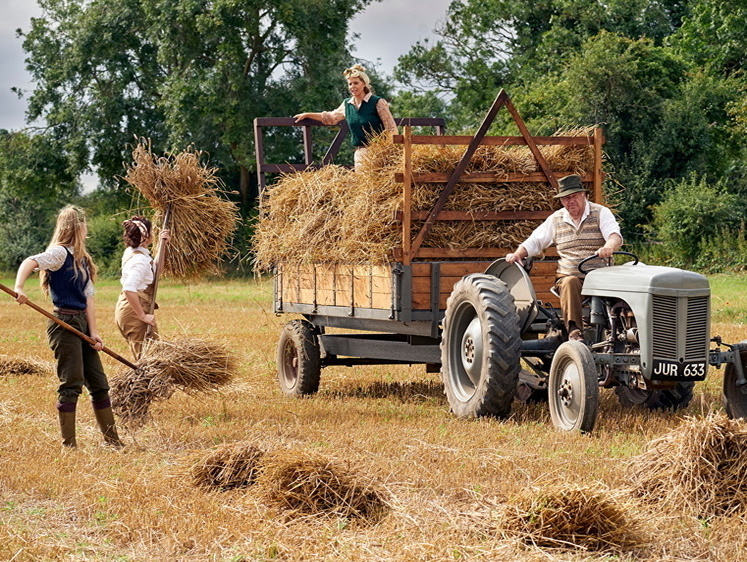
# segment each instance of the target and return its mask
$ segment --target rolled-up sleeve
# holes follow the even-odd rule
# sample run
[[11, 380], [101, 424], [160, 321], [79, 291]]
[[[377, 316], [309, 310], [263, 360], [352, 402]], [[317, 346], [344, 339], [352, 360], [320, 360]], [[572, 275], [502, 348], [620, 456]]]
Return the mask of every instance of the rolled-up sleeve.
[[345, 119], [345, 101], [337, 108], [333, 111], [325, 111], [321, 113], [322, 123], [326, 125], [336, 125], [341, 121]]
[[63, 266], [67, 257], [67, 251], [64, 246], [56, 245], [39, 254], [29, 257], [36, 262], [39, 270], [57, 271]]
[[384, 99], [380, 98], [377, 103], [376, 109], [380, 119], [384, 125], [385, 130], [392, 132], [396, 134], [397, 132], [397, 127], [390, 109], [389, 103]]
[[614, 234], [618, 234], [622, 240], [621, 230], [619, 224], [610, 209], [606, 207], [600, 208], [599, 223], [600, 231], [605, 241], [607, 241]]

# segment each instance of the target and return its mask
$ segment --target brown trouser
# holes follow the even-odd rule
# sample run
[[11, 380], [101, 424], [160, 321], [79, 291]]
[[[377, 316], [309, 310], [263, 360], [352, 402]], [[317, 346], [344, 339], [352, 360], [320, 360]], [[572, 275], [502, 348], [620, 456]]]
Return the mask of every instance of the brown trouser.
[[583, 281], [577, 277], [570, 275], [557, 277], [555, 284], [559, 294], [562, 314], [567, 329], [570, 332], [572, 328], [569, 324], [574, 323], [576, 328], [583, 330], [582, 305], [582, 297], [581, 293]]
[[[140, 320], [128, 302], [124, 291], [122, 291], [117, 302], [115, 310], [115, 322], [122, 335], [127, 341], [136, 360], [140, 358], [143, 344], [146, 338], [146, 333], [148, 325]], [[146, 314], [150, 309], [150, 305], [151, 297], [146, 293], [141, 291], [137, 293], [141, 305]], [[149, 339], [158, 339], [157, 326], [154, 324], [149, 335]]]
[[[98, 352], [94, 349], [83, 339], [54, 322], [50, 320], [47, 327], [47, 331], [49, 347], [53, 350], [57, 364], [57, 375], [60, 382], [58, 389], [58, 399], [61, 404], [67, 403], [73, 411], [84, 386], [87, 388], [93, 400], [101, 400], [108, 399], [109, 384]], [[86, 313], [73, 315], [55, 312], [55, 316], [85, 334], [89, 335]]]

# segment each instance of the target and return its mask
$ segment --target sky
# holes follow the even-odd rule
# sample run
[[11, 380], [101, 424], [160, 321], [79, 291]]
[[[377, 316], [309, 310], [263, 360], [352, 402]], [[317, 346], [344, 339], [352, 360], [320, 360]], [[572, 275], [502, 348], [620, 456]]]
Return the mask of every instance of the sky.
[[[360, 36], [354, 43], [353, 55], [358, 58], [377, 64], [382, 71], [390, 75], [398, 57], [408, 52], [411, 46], [427, 37], [434, 37], [433, 30], [444, 18], [451, 0], [383, 0], [373, 3], [351, 21], [350, 31]], [[0, 0], [3, 15], [0, 19], [0, 87], [0, 129], [17, 130], [25, 127], [24, 116], [26, 103], [10, 90], [13, 86], [30, 92], [32, 85], [25, 65], [21, 39], [16, 36], [16, 29], [29, 30], [31, 18], [42, 14], [35, 0]], [[89, 189], [94, 178], [88, 177], [83, 179]]]

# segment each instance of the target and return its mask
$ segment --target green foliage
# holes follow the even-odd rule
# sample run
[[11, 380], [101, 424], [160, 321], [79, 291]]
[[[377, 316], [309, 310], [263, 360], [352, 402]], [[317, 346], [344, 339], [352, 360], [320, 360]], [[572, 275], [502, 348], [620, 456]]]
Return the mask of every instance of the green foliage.
[[99, 269], [99, 275], [110, 277], [119, 277], [121, 266], [121, 256], [125, 248], [122, 238], [122, 231], [121, 220], [104, 215], [90, 215], [87, 219], [89, 236], [87, 243], [87, 247], [94, 261]]
[[48, 135], [31, 135], [24, 133], [0, 130], [0, 249], [0, 269], [15, 269], [25, 257], [43, 251], [51, 236], [56, 211], [77, 196], [79, 186], [71, 169], [71, 165], [57, 141]]
[[[651, 234], [660, 244], [655, 253], [658, 262], [674, 266], [712, 271], [719, 268], [718, 262], [726, 264], [728, 260], [739, 261], [740, 257], [728, 255], [744, 247], [744, 228], [739, 222], [744, 210], [743, 205], [736, 195], [728, 193], [721, 182], [713, 183], [693, 175], [688, 179], [675, 183], [670, 187], [662, 201], [653, 208], [653, 222], [649, 228]], [[725, 246], [734, 246], [732, 250], [719, 257]]]
[[[75, 160], [77, 173], [93, 163], [106, 187], [115, 187], [134, 136], [150, 137], [156, 153], [181, 150], [191, 143], [209, 153], [226, 184], [241, 191], [245, 207], [254, 202], [248, 171], [254, 167], [253, 120], [257, 116], [295, 114], [301, 106], [325, 108], [339, 105], [339, 91], [330, 85], [345, 86], [339, 72], [353, 59], [347, 49], [348, 21], [372, 0], [176, 0], [38, 0], [44, 11], [24, 36], [24, 50], [36, 86], [29, 100], [28, 117], [44, 119]], [[282, 162], [294, 154], [286, 151]]]

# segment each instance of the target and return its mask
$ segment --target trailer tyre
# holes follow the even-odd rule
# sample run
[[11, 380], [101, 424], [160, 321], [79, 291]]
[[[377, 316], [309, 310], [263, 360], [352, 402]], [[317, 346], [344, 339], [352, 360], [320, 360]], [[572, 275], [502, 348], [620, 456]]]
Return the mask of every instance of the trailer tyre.
[[[747, 418], [747, 394], [745, 394], [736, 386], [737, 374], [736, 368], [732, 363], [728, 363], [725, 368], [723, 384], [723, 395], [725, 410], [730, 419]], [[737, 343], [743, 368], [747, 367], [747, 340]]]
[[615, 388], [615, 392], [618, 398], [618, 402], [625, 407], [642, 407], [651, 410], [677, 410], [686, 407], [693, 398], [694, 382], [679, 382], [672, 389], [658, 390], [646, 390], [624, 386], [619, 386]]
[[285, 325], [281, 331], [277, 348], [278, 379], [281, 390], [288, 396], [297, 397], [316, 393], [319, 387], [321, 371], [321, 365], [319, 341], [314, 326], [306, 320], [293, 320]]
[[441, 345], [442, 377], [446, 396], [453, 413], [460, 417], [472, 417], [489, 416], [504, 417], [509, 415], [518, 384], [521, 344], [519, 318], [512, 297], [505, 284], [494, 276], [475, 273], [466, 276], [456, 283], [447, 302]]
[[595, 424], [599, 402], [599, 391], [597, 370], [590, 349], [580, 341], [567, 341], [559, 346], [552, 360], [548, 383], [549, 408], [553, 425], [557, 428], [566, 431], [591, 432]]

